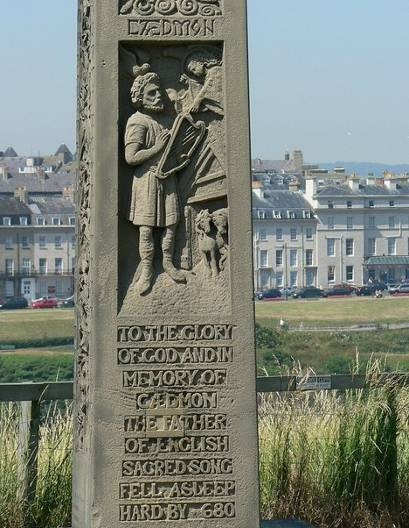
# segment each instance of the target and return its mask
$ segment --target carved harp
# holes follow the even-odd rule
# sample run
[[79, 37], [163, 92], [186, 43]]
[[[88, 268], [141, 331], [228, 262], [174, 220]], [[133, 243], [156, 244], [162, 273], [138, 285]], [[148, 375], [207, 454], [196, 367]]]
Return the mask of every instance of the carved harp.
[[206, 132], [205, 124], [202, 121], [194, 122], [190, 114], [181, 114], [176, 118], [172, 128], [170, 138], [159, 164], [157, 176], [160, 179], [165, 179], [170, 175], [178, 172], [185, 168], [190, 162], [195, 152], [199, 146]]

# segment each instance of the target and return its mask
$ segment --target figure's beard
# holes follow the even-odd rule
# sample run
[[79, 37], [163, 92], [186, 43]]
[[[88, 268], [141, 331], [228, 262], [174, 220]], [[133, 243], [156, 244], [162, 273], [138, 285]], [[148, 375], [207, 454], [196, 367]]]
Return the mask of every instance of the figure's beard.
[[152, 104], [154, 103], [145, 103], [144, 105], [144, 109], [149, 112], [158, 113], [163, 111], [164, 109], [164, 105], [161, 101], [160, 103]]

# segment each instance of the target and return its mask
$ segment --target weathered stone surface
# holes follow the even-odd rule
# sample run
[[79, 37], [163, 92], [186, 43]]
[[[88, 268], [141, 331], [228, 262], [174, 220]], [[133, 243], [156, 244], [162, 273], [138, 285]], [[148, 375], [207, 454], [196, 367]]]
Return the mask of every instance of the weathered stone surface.
[[78, 160], [80, 164], [78, 193], [79, 209], [79, 251], [77, 305], [77, 364], [73, 528], [131, 527], [139, 524], [193, 526], [219, 525], [249, 528], [258, 526], [258, 477], [253, 307], [252, 302], [251, 241], [245, 0], [80, 0]]

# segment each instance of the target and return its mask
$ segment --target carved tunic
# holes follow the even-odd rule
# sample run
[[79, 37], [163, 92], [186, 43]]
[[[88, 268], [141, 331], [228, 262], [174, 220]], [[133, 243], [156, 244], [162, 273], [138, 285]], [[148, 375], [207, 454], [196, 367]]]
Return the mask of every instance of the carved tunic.
[[[157, 168], [161, 157], [161, 153], [141, 165], [136, 167], [133, 180], [129, 219], [136, 226], [165, 227], [177, 224], [180, 216], [176, 177], [172, 175], [163, 180], [156, 178]], [[155, 145], [157, 138], [164, 128], [161, 124], [148, 115], [137, 112], [128, 119], [125, 136], [125, 147], [131, 144], [139, 144], [143, 150], [150, 149]]]

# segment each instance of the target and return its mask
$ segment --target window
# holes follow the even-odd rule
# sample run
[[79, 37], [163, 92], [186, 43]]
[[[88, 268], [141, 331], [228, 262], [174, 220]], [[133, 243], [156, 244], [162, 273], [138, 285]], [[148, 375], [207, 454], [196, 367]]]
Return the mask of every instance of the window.
[[333, 216], [329, 216], [327, 221], [328, 223], [328, 229], [334, 229], [334, 218]]
[[14, 275], [14, 260], [12, 259], [6, 259], [5, 262], [5, 266], [6, 274], [9, 275]]
[[308, 240], [312, 240], [313, 238], [313, 232], [312, 228], [307, 228], [306, 231], [306, 239]]
[[305, 253], [305, 258], [306, 266], [312, 266], [313, 264], [313, 250], [311, 249], [307, 249]]
[[349, 256], [353, 256], [354, 254], [354, 240], [352, 239], [346, 239], [346, 255]]
[[276, 286], [279, 287], [283, 287], [283, 271], [282, 273], [281, 271], [276, 273]]
[[276, 229], [276, 240], [281, 241], [283, 240], [283, 230], [281, 229]]
[[376, 270], [374, 269], [369, 269], [368, 272], [368, 278], [372, 281], [374, 281], [376, 277]]
[[71, 248], [74, 249], [76, 248], [76, 238], [77, 237], [73, 236], [71, 238]]
[[283, 250], [276, 250], [276, 266], [282, 266], [283, 264]]
[[27, 258], [23, 258], [22, 263], [22, 270], [24, 275], [30, 275], [31, 273], [31, 260]]
[[296, 287], [298, 284], [298, 272], [296, 271], [291, 271], [290, 274], [290, 286], [292, 287]]
[[60, 218], [58, 217], [53, 217], [52, 220], [52, 225], [56, 226], [60, 225], [61, 221], [60, 223]]
[[389, 202], [389, 206], [392, 207], [396, 206], [395, 205], [395, 204], [394, 200], [390, 200]]
[[29, 225], [28, 224], [28, 220], [27, 217], [23, 216], [24, 217], [20, 217], [19, 221], [20, 225], [25, 226]]
[[347, 208], [352, 208], [352, 201], [348, 200], [350, 201], [347, 201]]
[[268, 254], [267, 250], [261, 250], [260, 253], [260, 267], [267, 267], [268, 263]]
[[298, 254], [297, 249], [290, 249], [290, 266], [293, 267], [297, 267], [298, 263]]
[[349, 216], [347, 218], [347, 229], [352, 229], [353, 227], [353, 217]]
[[290, 231], [290, 239], [293, 240], [297, 240], [297, 229], [295, 228], [291, 228]]
[[5, 241], [5, 249], [13, 249], [13, 237], [11, 236], [6, 236]]
[[394, 229], [396, 227], [395, 220], [395, 216], [389, 216], [389, 229]]
[[394, 282], [396, 279], [395, 268], [389, 268], [388, 271], [387, 277], [389, 282]]
[[372, 238], [368, 239], [368, 255], [371, 256], [375, 256], [376, 254], [376, 240], [375, 238]]
[[375, 218], [374, 216], [370, 216], [369, 219], [369, 226], [370, 228], [374, 228], [375, 226]]
[[265, 229], [261, 229], [260, 232], [260, 240], [262, 241], [266, 241], [267, 239], [267, 234]]
[[75, 217], [70, 217], [69, 220], [69, 225], [74, 226], [75, 226], [76, 222], [76, 221]]
[[329, 209], [333, 209], [334, 208], [334, 204], [332, 200], [329, 200], [328, 203], [328, 207]]
[[3, 217], [3, 222], [2, 222], [4, 226], [11, 226], [11, 217]]
[[21, 239], [22, 247], [27, 249], [27, 248], [31, 247], [29, 245], [29, 241], [27, 236], [22, 236]]
[[63, 259], [61, 258], [55, 258], [55, 273], [58, 274], [62, 274], [63, 272]]
[[335, 256], [335, 239], [327, 239], [327, 256]]
[[396, 239], [394, 238], [389, 238], [388, 241], [388, 255], [395, 255], [396, 253]]
[[39, 261], [39, 273], [42, 274], [46, 274], [47, 272], [47, 259], [45, 258], [40, 258]]
[[41, 226], [45, 225], [45, 222], [44, 217], [37, 217], [36, 221], [37, 225], [41, 225]]
[[47, 248], [46, 237], [44, 236], [40, 236], [39, 239], [39, 245], [40, 249], [45, 249]]
[[335, 280], [335, 266], [331, 265], [332, 266], [328, 266], [328, 282], [334, 282]]
[[55, 248], [57, 249], [61, 249], [62, 247], [62, 243], [61, 236], [56, 236], [55, 239]]
[[265, 219], [266, 215], [265, 216], [265, 211], [263, 210], [258, 210], [258, 218], [261, 219]]
[[348, 265], [347, 267], [346, 265], [346, 280], [349, 281], [353, 281], [354, 279], [354, 268], [352, 265]]
[[369, 207], [372, 208], [374, 207], [374, 201], [373, 200], [369, 200]]

